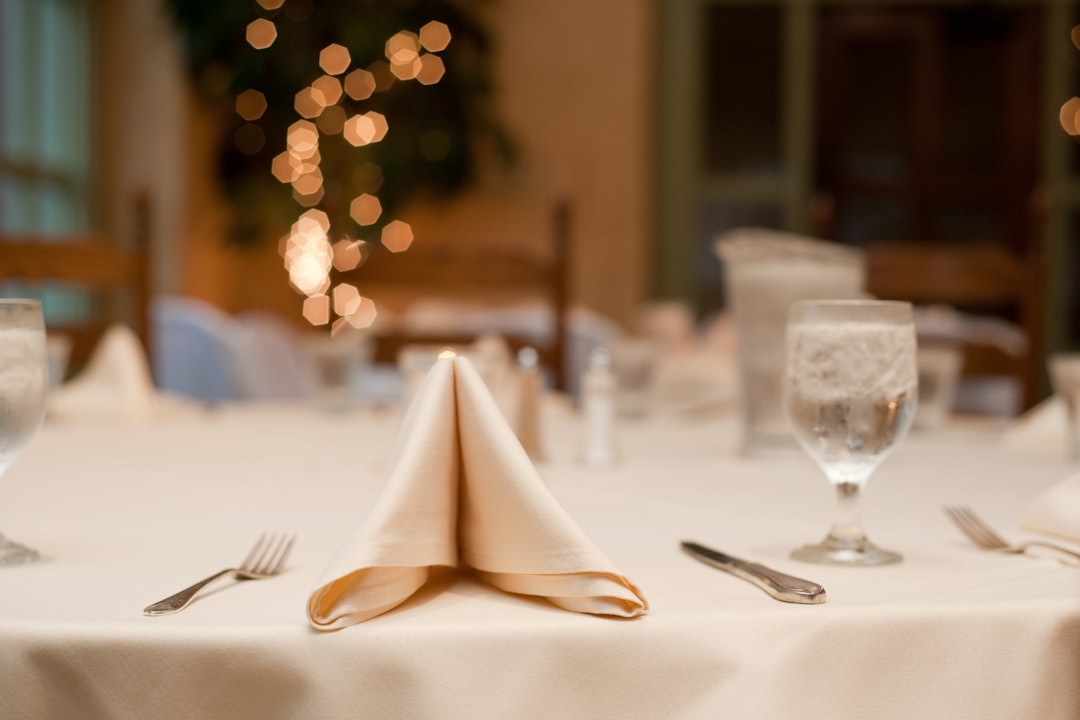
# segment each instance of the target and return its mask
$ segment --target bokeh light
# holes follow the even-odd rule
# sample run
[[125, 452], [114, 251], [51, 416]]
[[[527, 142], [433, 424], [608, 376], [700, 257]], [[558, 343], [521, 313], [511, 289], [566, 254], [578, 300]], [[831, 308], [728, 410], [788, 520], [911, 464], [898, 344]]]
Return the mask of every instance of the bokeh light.
[[373, 111], [364, 114], [371, 123], [374, 128], [374, 135], [369, 142], [377, 142], [383, 139], [386, 135], [388, 131], [388, 123], [386, 117], [380, 113]]
[[431, 52], [438, 52], [444, 50], [449, 44], [451, 40], [451, 35], [449, 27], [444, 23], [437, 21], [430, 21], [421, 28], [419, 35], [419, 40], [423, 48]]
[[393, 220], [383, 227], [381, 238], [381, 243], [390, 251], [396, 253], [406, 251], [412, 243], [413, 239], [413, 231], [409, 224], [399, 220]]
[[325, 295], [313, 295], [305, 299], [303, 304], [302, 315], [310, 324], [318, 326], [327, 324], [330, 320], [330, 298]]
[[341, 272], [345, 272], [359, 267], [366, 258], [367, 252], [367, 243], [362, 240], [354, 241], [347, 239], [342, 239], [332, 245], [333, 255], [332, 264], [335, 269]]
[[276, 27], [273, 22], [264, 18], [260, 18], [249, 23], [246, 29], [246, 40], [254, 49], [265, 49], [271, 46], [276, 39], [277, 35]]
[[1070, 33], [1070, 37], [1073, 43], [1076, 48], [1080, 49], [1080, 24], [1072, 28]]
[[272, 171], [274, 175], [280, 182], [290, 184], [296, 182], [300, 177], [317, 169], [318, 165], [311, 161], [300, 158], [293, 154], [286, 152], [276, 156], [272, 162]]
[[417, 34], [406, 31], [401, 31], [393, 35], [385, 44], [385, 55], [392, 64], [405, 64], [412, 63], [418, 56], [420, 49], [420, 42]]
[[264, 9], [269, 11], [278, 9], [284, 4], [285, 0], [258, 0], [258, 4]]
[[342, 132], [347, 115], [345, 109], [339, 105], [331, 105], [324, 110], [318, 117], [315, 122], [319, 131], [327, 135], [335, 135]]
[[242, 92], [237, 96], [235, 105], [237, 114], [246, 121], [253, 121], [259, 119], [265, 112], [267, 104], [264, 94], [257, 90], [249, 89]]
[[343, 90], [341, 81], [336, 77], [329, 75], [324, 75], [317, 79], [312, 84], [312, 88], [320, 93], [323, 99], [323, 105], [327, 106], [337, 104], [341, 98]]
[[1065, 132], [1074, 136], [1080, 135], [1080, 124], [1078, 124], [1078, 113], [1080, 113], [1080, 97], [1072, 97], [1062, 105], [1060, 111], [1060, 123]]
[[311, 157], [318, 149], [318, 130], [314, 124], [306, 120], [294, 122], [287, 130], [287, 146], [292, 153], [302, 158]]
[[415, 57], [409, 63], [391, 63], [391, 72], [400, 80], [409, 80], [417, 78], [418, 75], [422, 68], [422, 62], [419, 57]]
[[330, 226], [330, 221], [328, 216], [325, 212], [316, 210], [303, 213], [294, 225], [294, 228], [301, 233], [314, 236], [320, 234], [324, 236], [329, 232]]
[[343, 135], [347, 142], [355, 146], [360, 146], [368, 144], [374, 136], [375, 130], [373, 122], [364, 115], [356, 115], [346, 120], [343, 129]]
[[294, 188], [293, 195], [293, 200], [303, 207], [313, 208], [320, 204], [325, 196], [325, 191], [324, 187], [320, 185], [318, 189], [315, 193], [308, 195], [304, 195], [298, 192]]
[[332, 292], [333, 308], [334, 313], [340, 316], [348, 316], [352, 314], [359, 308], [361, 297], [358, 289], [352, 285], [345, 282], [334, 287]]
[[345, 121], [343, 132], [345, 139], [354, 146], [360, 146], [379, 141], [383, 139], [388, 131], [388, 124], [384, 115], [374, 111], [354, 116]]
[[322, 92], [313, 87], [306, 87], [298, 92], [295, 96], [294, 101], [294, 107], [298, 114], [305, 118], [311, 119], [319, 116], [327, 104]]
[[356, 69], [348, 74], [345, 79], [344, 86], [345, 92], [354, 100], [363, 100], [368, 98], [375, 92], [376, 86], [376, 80], [374, 75], [370, 71], [363, 69]]
[[353, 311], [343, 319], [352, 327], [356, 329], [364, 329], [370, 327], [373, 323], [377, 316], [377, 309], [374, 302], [369, 298], [361, 296], [358, 302], [353, 305]]
[[284, 263], [289, 275], [289, 281], [298, 291], [308, 296], [323, 294], [330, 288], [329, 273], [332, 263], [333, 252], [327, 237], [329, 226], [329, 219], [325, 212], [315, 209], [311, 209], [302, 214], [293, 225], [284, 245]]
[[338, 43], [333, 43], [320, 50], [319, 65], [322, 70], [330, 75], [339, 75], [345, 72], [351, 62], [351, 58], [348, 49]]
[[350, 205], [350, 216], [361, 226], [373, 225], [378, 219], [382, 212], [382, 207], [378, 198], [370, 194], [364, 193], [353, 199]]
[[440, 81], [445, 73], [445, 66], [442, 60], [439, 56], [430, 54], [424, 54], [418, 60], [420, 64], [420, 68], [416, 75], [416, 79], [422, 84], [427, 85], [432, 85]]
[[272, 173], [277, 180], [282, 183], [290, 183], [296, 180], [302, 173], [303, 160], [292, 154], [286, 151], [274, 157], [271, 165]]
[[303, 196], [313, 195], [319, 192], [323, 185], [323, 178], [321, 170], [316, 166], [311, 170], [303, 173], [292, 182], [293, 189], [299, 194]]

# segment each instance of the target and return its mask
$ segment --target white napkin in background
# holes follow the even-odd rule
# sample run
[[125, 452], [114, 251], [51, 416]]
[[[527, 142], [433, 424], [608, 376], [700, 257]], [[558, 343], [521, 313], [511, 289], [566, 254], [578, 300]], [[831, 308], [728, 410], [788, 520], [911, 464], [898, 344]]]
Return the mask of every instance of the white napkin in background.
[[1067, 418], [1064, 400], [1055, 395], [1044, 400], [1010, 423], [1003, 433], [1003, 443], [1006, 448], [1040, 454], [1052, 454], [1064, 458], [1067, 453]]
[[160, 394], [154, 386], [145, 352], [137, 335], [128, 326], [116, 324], [112, 326], [103, 334], [85, 367], [76, 378], [52, 390], [49, 401], [49, 417], [66, 420], [83, 419], [104, 419], [140, 422], [167, 415], [192, 412], [195, 407], [182, 398]]
[[1039, 495], [1027, 510], [1021, 520], [1020, 525], [1022, 529], [1050, 535], [1080, 543], [1080, 471], [1057, 483]]
[[657, 365], [652, 393], [652, 412], [659, 414], [698, 414], [728, 412], [735, 408], [738, 397], [738, 371], [733, 357], [726, 357], [703, 351], [668, 353], [661, 356]]
[[581, 531], [545, 487], [478, 373], [465, 357], [441, 358], [430, 371], [408, 412], [398, 440], [388, 479], [364, 523], [336, 554], [308, 601], [308, 617], [316, 629], [335, 630], [370, 619], [402, 603], [424, 584], [432, 566], [470, 566], [484, 581], [509, 592], [545, 597], [557, 606], [571, 611], [633, 618], [646, 612], [648, 605], [641, 593]]

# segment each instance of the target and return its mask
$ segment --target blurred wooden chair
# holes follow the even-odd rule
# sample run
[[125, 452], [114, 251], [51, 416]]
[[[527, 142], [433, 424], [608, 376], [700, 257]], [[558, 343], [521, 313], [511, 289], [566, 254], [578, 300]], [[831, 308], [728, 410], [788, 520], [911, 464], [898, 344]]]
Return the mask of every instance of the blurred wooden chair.
[[[413, 344], [463, 346], [486, 334], [496, 333], [504, 338], [514, 354], [527, 345], [536, 349], [541, 366], [549, 373], [555, 389], [567, 389], [567, 355], [570, 273], [570, 205], [565, 199], [544, 198], [533, 216], [517, 215], [498, 201], [461, 222], [448, 224], [446, 231], [417, 232], [415, 242], [404, 252], [391, 253], [378, 246], [358, 269], [334, 273], [335, 281], [352, 282], [380, 308], [397, 308], [402, 316], [407, 315], [410, 304], [448, 302], [449, 313], [468, 307], [482, 308], [481, 315], [520, 306], [522, 302], [541, 298], [547, 326], [538, 333], [536, 327], [484, 325], [484, 321], [447, 322], [421, 328], [404, 323], [377, 323], [374, 329], [374, 361], [394, 364], [402, 347]], [[521, 243], [519, 235], [540, 235], [541, 243]]]
[[102, 335], [111, 324], [122, 322], [132, 327], [148, 350], [151, 344], [149, 313], [150, 279], [149, 246], [149, 200], [144, 194], [136, 199], [133, 238], [126, 245], [95, 233], [65, 234], [17, 234], [0, 232], [0, 282], [5, 286], [4, 295], [22, 294], [37, 298], [51, 287], [66, 287], [86, 291], [86, 307], [80, 307], [71, 320], [50, 320], [46, 303], [46, 326], [50, 336], [64, 336], [70, 339], [71, 345], [66, 374], [70, 377], [82, 368]]
[[867, 261], [867, 290], [878, 298], [905, 300], [922, 305], [944, 304], [966, 314], [999, 318], [1015, 324], [1026, 341], [1026, 347], [1011, 353], [998, 344], [973, 337], [963, 343], [964, 359], [963, 378], [1014, 377], [1020, 386], [1020, 411], [1030, 407], [1043, 397], [1044, 302], [1042, 297], [1044, 270], [1043, 258], [1035, 241], [1022, 252], [1013, 251], [1002, 243], [944, 244], [924, 242], [872, 242], [864, 245]]

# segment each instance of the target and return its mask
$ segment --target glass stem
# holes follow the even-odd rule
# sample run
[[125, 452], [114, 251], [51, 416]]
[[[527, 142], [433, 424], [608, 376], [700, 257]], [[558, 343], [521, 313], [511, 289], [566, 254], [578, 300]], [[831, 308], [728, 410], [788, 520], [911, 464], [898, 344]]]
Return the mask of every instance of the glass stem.
[[843, 482], [836, 485], [838, 496], [838, 500], [832, 527], [829, 533], [830, 540], [848, 547], [858, 546], [866, 542], [866, 535], [862, 525], [861, 514], [860, 496], [862, 484], [853, 482]]

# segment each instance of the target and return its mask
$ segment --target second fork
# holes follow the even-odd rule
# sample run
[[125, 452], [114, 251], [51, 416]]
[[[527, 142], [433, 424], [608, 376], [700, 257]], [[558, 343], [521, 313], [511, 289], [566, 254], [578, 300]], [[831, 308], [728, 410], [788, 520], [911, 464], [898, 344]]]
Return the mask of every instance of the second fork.
[[946, 506], [944, 509], [947, 515], [964, 534], [969, 539], [981, 548], [1004, 553], [1020, 554], [1025, 552], [1032, 547], [1040, 547], [1053, 550], [1080, 561], [1080, 553], [1055, 543], [1041, 540], [1029, 540], [1018, 543], [1010, 543], [1000, 535], [969, 507], [962, 506]]

